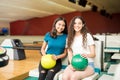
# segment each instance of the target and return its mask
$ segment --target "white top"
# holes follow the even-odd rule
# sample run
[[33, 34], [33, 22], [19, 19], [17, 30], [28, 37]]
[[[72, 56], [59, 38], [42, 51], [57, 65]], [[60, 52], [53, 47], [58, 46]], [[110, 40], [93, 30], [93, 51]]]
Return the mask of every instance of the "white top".
[[[89, 54], [90, 52], [89, 45], [91, 45], [95, 44], [93, 39], [91, 35], [88, 33], [87, 34], [87, 47], [85, 49], [83, 46], [82, 39], [83, 41], [82, 35], [75, 37], [73, 42], [71, 46], [71, 47], [73, 51], [73, 55], [77, 54], [81, 54], [85, 53]], [[89, 63], [90, 62], [93, 62], [93, 58], [88, 58]]]

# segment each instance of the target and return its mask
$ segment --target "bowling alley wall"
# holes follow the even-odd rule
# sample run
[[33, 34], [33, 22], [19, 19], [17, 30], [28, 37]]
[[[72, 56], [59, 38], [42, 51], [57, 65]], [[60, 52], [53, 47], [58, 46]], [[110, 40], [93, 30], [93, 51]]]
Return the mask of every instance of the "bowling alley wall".
[[66, 18], [68, 25], [69, 25], [70, 20], [75, 16], [83, 16], [83, 17], [85, 20], [88, 27], [88, 28], [92, 34], [95, 34], [100, 33], [98, 34], [107, 33], [120, 33], [120, 28], [119, 30], [120, 24], [120, 13], [116, 14], [112, 14], [112, 16], [110, 18], [103, 16], [98, 12], [86, 11], [88, 12], [83, 12], [75, 11], [77, 12], [73, 12], [61, 15], [56, 14], [54, 15], [44, 17], [40, 18], [38, 18], [38, 17], [27, 20], [21, 20], [15, 21], [10, 23], [10, 35], [45, 35], [45, 33], [51, 30], [53, 22], [57, 17], [62, 16], [65, 18]]

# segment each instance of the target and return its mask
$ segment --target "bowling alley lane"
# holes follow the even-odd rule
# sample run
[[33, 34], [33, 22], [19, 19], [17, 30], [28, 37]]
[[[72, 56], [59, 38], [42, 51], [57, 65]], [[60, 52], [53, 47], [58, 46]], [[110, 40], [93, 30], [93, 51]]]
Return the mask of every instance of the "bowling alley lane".
[[33, 69], [38, 67], [39, 61], [41, 57], [40, 52], [40, 50], [25, 50], [26, 58], [27, 59], [21, 60], [9, 60], [9, 62], [7, 66], [1, 67], [0, 68], [0, 80], [22, 80], [26, 77], [28, 77], [28, 75], [29, 71]]

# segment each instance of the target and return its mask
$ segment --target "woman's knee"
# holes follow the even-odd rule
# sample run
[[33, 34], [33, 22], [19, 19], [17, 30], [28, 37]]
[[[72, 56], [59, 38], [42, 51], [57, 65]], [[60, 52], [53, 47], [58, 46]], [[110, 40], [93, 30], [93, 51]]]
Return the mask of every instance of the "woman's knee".
[[65, 74], [66, 75], [62, 74], [61, 73], [62, 77], [61, 75], [62, 79], [63, 80], [69, 80], [70, 76], [69, 78], [69, 75]]
[[41, 70], [40, 73], [46, 73], [46, 71], [45, 70]]
[[55, 71], [52, 69], [48, 71], [46, 78], [46, 80], [53, 80], [53, 79], [55, 75]]
[[74, 73], [73, 76], [72, 74], [70, 80], [79, 80], [81, 79], [78, 79], [78, 75], [77, 77]]

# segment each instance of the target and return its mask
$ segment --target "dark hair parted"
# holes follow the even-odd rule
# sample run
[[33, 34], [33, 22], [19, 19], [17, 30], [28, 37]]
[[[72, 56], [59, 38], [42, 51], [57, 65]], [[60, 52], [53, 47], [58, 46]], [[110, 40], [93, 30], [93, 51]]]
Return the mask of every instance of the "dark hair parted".
[[81, 29], [80, 33], [82, 33], [83, 39], [83, 47], [86, 48], [87, 34], [89, 32], [87, 28], [86, 24], [84, 20], [81, 16], [75, 16], [71, 21], [69, 26], [68, 33], [68, 43], [67, 43], [69, 50], [71, 47], [71, 45], [73, 42], [75, 34], [74, 26], [75, 22], [75, 19], [80, 19], [82, 21], [83, 25], [82, 29]]
[[65, 24], [65, 28], [63, 32], [61, 33], [67, 34], [68, 33], [67, 28], [67, 24], [66, 19], [62, 17], [58, 17], [57, 20], [56, 18], [53, 24], [52, 29], [50, 33], [51, 37], [56, 38], [57, 36], [57, 31], [55, 27], [55, 26], [57, 22], [62, 20], [62, 22], [63, 20]]

